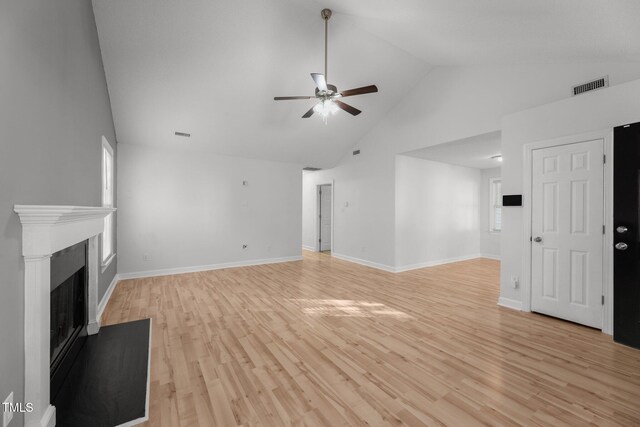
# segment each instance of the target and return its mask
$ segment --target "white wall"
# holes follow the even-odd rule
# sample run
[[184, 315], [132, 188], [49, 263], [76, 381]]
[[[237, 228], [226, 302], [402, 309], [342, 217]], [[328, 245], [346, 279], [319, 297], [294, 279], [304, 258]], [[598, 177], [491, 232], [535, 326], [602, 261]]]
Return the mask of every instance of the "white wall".
[[[15, 403], [25, 403], [24, 398], [24, 331], [24, 259], [22, 255], [22, 227], [19, 217], [13, 210], [14, 204], [101, 206], [101, 139], [103, 135], [117, 148], [109, 98], [91, 2], [75, 0], [0, 1], [0, 130], [0, 281], [0, 402], [13, 392]], [[116, 271], [115, 259], [104, 272], [99, 273], [99, 297], [103, 296]], [[23, 413], [15, 412], [10, 427], [23, 426]], [[40, 414], [45, 408], [35, 408]]]
[[[424, 147], [500, 130], [503, 116], [550, 102], [570, 98], [572, 85], [608, 74], [612, 85], [640, 78], [640, 63], [598, 63], [592, 64], [444, 67], [434, 69], [377, 125], [352, 148], [361, 150], [361, 154], [354, 157], [349, 150], [336, 168], [322, 172], [335, 179], [335, 204], [341, 215], [335, 218], [334, 230], [335, 250], [340, 254], [384, 268], [395, 266], [395, 155]], [[347, 201], [350, 207], [343, 208]]]
[[[634, 81], [570, 98], [506, 116], [502, 122], [503, 190], [504, 194], [523, 194], [523, 144], [607, 129], [620, 125], [640, 121], [640, 80]], [[503, 215], [502, 246], [501, 297], [513, 301], [522, 302], [521, 288], [513, 289], [509, 280], [511, 276], [521, 277], [523, 269], [523, 253], [524, 237], [523, 210], [530, 207], [504, 209]]]
[[[118, 180], [119, 184], [118, 205], [119, 273], [153, 272], [160, 273], [173, 269], [182, 269], [238, 263], [249, 263], [301, 256], [301, 166], [290, 164], [221, 156], [203, 152], [161, 149], [135, 145], [121, 144], [118, 151]], [[249, 181], [247, 186], [242, 185], [243, 180]], [[242, 244], [247, 244], [248, 248], [243, 251]]]
[[480, 189], [480, 210], [479, 214], [480, 220], [480, 251], [483, 256], [499, 259], [501, 254], [500, 245], [500, 233], [490, 232], [490, 179], [501, 177], [501, 167], [488, 169], [482, 170], [481, 184]]
[[396, 270], [405, 270], [439, 264], [448, 261], [477, 257], [480, 253], [479, 200], [481, 181], [481, 170], [399, 155], [396, 159], [396, 196], [395, 200], [396, 214]]
[[394, 222], [395, 208], [393, 202], [389, 202], [387, 195], [394, 195], [395, 171], [395, 163], [394, 156], [383, 150], [367, 150], [354, 157], [350, 152], [339, 166], [332, 169], [304, 174], [304, 245], [313, 247], [317, 222], [312, 204], [315, 197], [315, 189], [317, 185], [334, 181], [333, 195], [334, 199], [334, 235], [332, 255], [363, 263], [387, 270], [393, 270], [395, 261], [394, 240]]

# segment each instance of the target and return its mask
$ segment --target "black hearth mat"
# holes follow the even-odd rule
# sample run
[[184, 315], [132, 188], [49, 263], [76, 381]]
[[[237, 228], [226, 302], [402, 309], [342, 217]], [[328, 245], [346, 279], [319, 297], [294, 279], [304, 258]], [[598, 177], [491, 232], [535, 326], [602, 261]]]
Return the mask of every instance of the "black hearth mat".
[[53, 404], [56, 408], [56, 425], [60, 427], [116, 426], [126, 423], [133, 426], [132, 420], [144, 421], [147, 416], [148, 371], [150, 360], [150, 339], [151, 319], [136, 321], [102, 327], [98, 334], [89, 336], [62, 386]]

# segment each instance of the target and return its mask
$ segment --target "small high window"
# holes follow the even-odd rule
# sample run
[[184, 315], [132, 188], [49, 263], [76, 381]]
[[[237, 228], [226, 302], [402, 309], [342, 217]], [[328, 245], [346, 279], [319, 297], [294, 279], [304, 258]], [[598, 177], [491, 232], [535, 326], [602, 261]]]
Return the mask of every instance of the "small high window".
[[490, 211], [489, 217], [490, 221], [489, 230], [491, 232], [500, 232], [502, 227], [502, 199], [501, 178], [492, 178], [489, 183], [490, 189], [490, 199], [489, 203]]
[[[103, 136], [102, 141], [102, 207], [112, 208], [114, 204], [114, 156], [112, 147], [107, 140]], [[115, 256], [113, 243], [114, 227], [113, 213], [111, 213], [104, 218], [104, 229], [102, 235], [102, 265], [105, 269]]]

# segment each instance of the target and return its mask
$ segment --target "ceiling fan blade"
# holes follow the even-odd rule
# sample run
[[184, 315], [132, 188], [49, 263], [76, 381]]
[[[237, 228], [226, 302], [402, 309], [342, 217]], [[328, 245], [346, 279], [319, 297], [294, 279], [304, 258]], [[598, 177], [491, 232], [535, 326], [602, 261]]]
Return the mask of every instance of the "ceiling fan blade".
[[354, 116], [356, 116], [362, 112], [362, 111], [345, 103], [338, 100], [334, 100], [334, 101], [338, 107], [351, 114]]
[[311, 73], [311, 75], [315, 83], [317, 88], [321, 91], [327, 91], [327, 85], [326, 80], [324, 75], [320, 73]]
[[314, 107], [313, 107], [305, 113], [302, 117], [303, 118], [308, 118], [312, 116], [314, 112], [314, 110], [315, 104]]
[[377, 86], [373, 85], [369, 85], [369, 86], [362, 87], [343, 91], [339, 94], [343, 97], [353, 96], [358, 95], [370, 93], [378, 92], [378, 90]]
[[285, 96], [283, 97], [274, 97], [274, 100], [290, 100], [307, 99], [311, 99], [316, 97], [310, 96]]

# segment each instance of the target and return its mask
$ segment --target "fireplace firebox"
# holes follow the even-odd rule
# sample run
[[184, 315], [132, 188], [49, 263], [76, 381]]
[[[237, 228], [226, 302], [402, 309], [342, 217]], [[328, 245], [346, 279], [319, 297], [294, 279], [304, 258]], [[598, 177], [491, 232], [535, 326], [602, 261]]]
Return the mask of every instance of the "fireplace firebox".
[[53, 254], [51, 260], [50, 327], [50, 397], [54, 400], [85, 341], [87, 336], [87, 284], [88, 280], [87, 263], [87, 242], [84, 241]]

